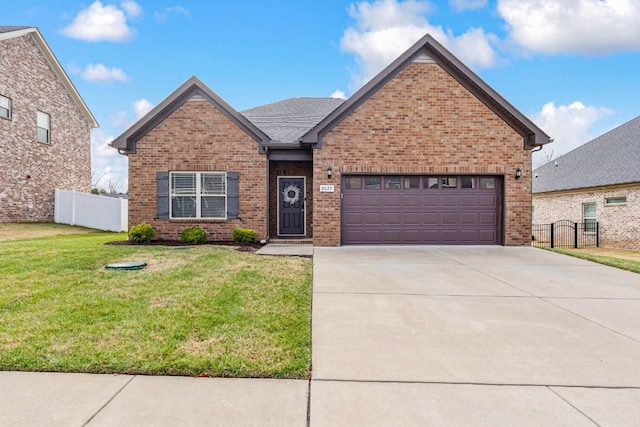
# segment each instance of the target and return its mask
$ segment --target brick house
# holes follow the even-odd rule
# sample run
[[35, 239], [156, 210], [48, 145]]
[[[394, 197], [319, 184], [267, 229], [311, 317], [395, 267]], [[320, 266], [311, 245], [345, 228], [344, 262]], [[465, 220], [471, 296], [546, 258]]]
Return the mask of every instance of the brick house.
[[547, 164], [534, 170], [533, 191], [534, 224], [548, 224], [563, 220], [586, 224], [598, 222], [600, 233], [600, 246], [640, 250], [640, 116], [602, 135]]
[[0, 222], [54, 221], [54, 189], [59, 189], [89, 192], [91, 188], [90, 131], [99, 125], [36, 27], [30, 27], [0, 26], [0, 152]]
[[293, 98], [238, 113], [194, 76], [111, 144], [129, 158], [129, 224], [148, 222], [155, 228], [158, 238], [177, 239], [181, 230], [194, 223], [206, 229], [211, 240], [228, 240], [234, 227], [254, 228], [261, 239], [306, 238], [318, 246], [349, 244], [472, 244], [528, 245], [531, 237], [531, 149], [550, 142], [549, 137], [430, 36], [425, 36], [346, 101], [320, 98]]

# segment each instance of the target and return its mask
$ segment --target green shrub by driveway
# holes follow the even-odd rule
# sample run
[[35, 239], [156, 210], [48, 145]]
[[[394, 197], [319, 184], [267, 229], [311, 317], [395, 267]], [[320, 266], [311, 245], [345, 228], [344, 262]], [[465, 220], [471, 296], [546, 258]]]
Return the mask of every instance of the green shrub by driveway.
[[[0, 370], [14, 370], [249, 377], [307, 378], [310, 365], [310, 327], [311, 261], [303, 258], [263, 257], [229, 248], [207, 245], [184, 248], [154, 246], [104, 245], [109, 241], [126, 239], [126, 234], [96, 232], [84, 235], [63, 235], [46, 238], [0, 242]], [[105, 264], [121, 261], [145, 261], [149, 265], [141, 271], [106, 271]]]

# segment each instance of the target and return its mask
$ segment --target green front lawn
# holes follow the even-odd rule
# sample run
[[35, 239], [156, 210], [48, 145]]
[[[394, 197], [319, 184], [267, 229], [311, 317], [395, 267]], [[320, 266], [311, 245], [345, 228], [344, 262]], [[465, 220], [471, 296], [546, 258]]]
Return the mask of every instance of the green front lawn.
[[[585, 248], [583, 249], [559, 249], [555, 248], [550, 250], [559, 253], [598, 263], [637, 273], [640, 273], [640, 261], [638, 260], [625, 258], [618, 256], [610, 256], [599, 253], [598, 249]], [[634, 251], [626, 251], [630, 253]], [[621, 249], [620, 252], [624, 252]]]
[[[310, 367], [310, 344], [311, 261], [303, 258], [263, 257], [226, 247], [208, 246], [183, 248], [148, 246], [103, 245], [109, 241], [126, 239], [126, 235], [102, 232], [81, 235], [61, 235], [44, 238], [0, 242], [0, 370], [12, 370], [251, 377], [306, 378]], [[105, 264], [120, 261], [145, 261], [150, 265], [142, 271], [105, 271]]]

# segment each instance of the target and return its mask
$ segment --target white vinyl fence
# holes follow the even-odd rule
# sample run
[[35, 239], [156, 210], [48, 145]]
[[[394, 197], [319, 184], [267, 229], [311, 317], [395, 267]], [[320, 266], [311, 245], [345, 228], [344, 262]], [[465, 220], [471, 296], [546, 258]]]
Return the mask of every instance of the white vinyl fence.
[[103, 230], [115, 231], [118, 232], [128, 230], [128, 200], [123, 198], [113, 197], [56, 189], [55, 192], [55, 201], [54, 222], [58, 223], [74, 225]]

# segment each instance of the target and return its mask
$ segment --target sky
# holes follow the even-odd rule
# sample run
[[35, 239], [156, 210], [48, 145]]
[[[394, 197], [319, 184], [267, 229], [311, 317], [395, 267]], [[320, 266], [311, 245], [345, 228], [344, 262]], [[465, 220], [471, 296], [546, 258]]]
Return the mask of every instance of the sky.
[[238, 111], [293, 97], [347, 97], [425, 34], [430, 33], [506, 99], [550, 135], [555, 141], [533, 156], [534, 168], [567, 152], [640, 114], [640, 0], [443, 0], [439, 1], [399, 0], [352, 1], [340, 0], [158, 0], [120, 1], [25, 0], [3, 4], [0, 25], [36, 25], [101, 126], [91, 132], [93, 184], [106, 189], [114, 187], [123, 192], [127, 189], [127, 159], [107, 145], [194, 74]]

